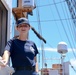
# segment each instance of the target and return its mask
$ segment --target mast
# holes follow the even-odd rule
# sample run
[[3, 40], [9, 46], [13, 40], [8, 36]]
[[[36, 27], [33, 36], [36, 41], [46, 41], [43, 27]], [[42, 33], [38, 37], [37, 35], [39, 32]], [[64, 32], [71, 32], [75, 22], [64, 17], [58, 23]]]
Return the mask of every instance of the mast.
[[34, 3], [33, 5], [34, 1], [35, 0], [29, 0], [29, 3], [28, 0], [17, 0], [18, 4], [17, 2], [17, 7], [13, 8], [12, 7], [12, 12], [16, 21], [19, 20], [17, 19], [23, 17], [28, 18], [28, 13], [32, 13], [32, 12], [34, 8]]
[[72, 18], [74, 25], [76, 25], [76, 0], [65, 0], [67, 4]]
[[[13, 8], [12, 7], [12, 12], [15, 20], [17, 24], [17, 20], [22, 17], [27, 18], [28, 18], [28, 15], [33, 15], [32, 12], [35, 7], [34, 0], [28, 0], [30, 1], [26, 0], [17, 0], [17, 7]], [[15, 31], [14, 36], [16, 36], [18, 35], [18, 33], [15, 29], [14, 33]], [[29, 35], [29, 34], [28, 33], [28, 35]], [[28, 38], [28, 37], [27, 36], [27, 38]]]

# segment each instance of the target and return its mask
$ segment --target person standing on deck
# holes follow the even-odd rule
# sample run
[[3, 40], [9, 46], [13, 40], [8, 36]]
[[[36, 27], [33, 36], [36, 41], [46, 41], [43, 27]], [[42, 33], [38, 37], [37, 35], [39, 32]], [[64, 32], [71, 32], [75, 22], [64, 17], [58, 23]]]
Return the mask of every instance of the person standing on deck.
[[7, 65], [9, 60], [9, 56], [10, 58], [11, 56], [12, 64], [13, 69], [14, 67], [15, 73], [12, 74], [15, 75], [38, 75], [38, 71], [37, 58], [36, 57], [38, 53], [38, 50], [35, 43], [27, 39], [29, 30], [30, 30], [30, 26], [31, 27], [28, 21], [28, 19], [24, 18], [19, 18], [17, 22], [16, 29], [19, 33], [19, 36], [15, 37], [12, 39], [11, 39], [8, 41], [4, 51], [3, 57], [4, 65], [1, 66], [3, 66]]

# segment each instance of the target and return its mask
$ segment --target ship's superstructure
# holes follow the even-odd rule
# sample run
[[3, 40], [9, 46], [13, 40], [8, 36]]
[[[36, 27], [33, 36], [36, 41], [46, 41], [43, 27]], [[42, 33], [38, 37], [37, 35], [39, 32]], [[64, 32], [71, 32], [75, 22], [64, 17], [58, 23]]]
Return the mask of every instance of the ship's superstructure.
[[[11, 16], [12, 12], [11, 9], [12, 11], [12, 1], [8, 0], [0, 0], [0, 55], [2, 55], [5, 45], [8, 39], [9, 40], [10, 39], [11, 31], [11, 24], [12, 22], [11, 23], [12, 19], [11, 20], [12, 14]], [[9, 3], [10, 1], [10, 5]]]

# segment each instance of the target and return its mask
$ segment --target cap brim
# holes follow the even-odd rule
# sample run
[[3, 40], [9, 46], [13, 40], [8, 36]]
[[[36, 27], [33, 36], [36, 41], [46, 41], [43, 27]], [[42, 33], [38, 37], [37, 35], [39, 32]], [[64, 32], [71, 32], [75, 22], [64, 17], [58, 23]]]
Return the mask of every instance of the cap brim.
[[18, 26], [22, 24], [26, 24], [30, 26], [30, 24], [23, 22], [16, 25]]

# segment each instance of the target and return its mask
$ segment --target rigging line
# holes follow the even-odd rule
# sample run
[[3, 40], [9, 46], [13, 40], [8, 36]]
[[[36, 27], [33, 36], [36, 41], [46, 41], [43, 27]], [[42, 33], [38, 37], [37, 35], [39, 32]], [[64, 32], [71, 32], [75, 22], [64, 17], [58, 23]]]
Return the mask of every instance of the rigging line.
[[[54, 22], [57, 27], [58, 31], [60, 35], [61, 41], [62, 39], [62, 37], [60, 32], [59, 29], [57, 22], [56, 21]], [[51, 12], [54, 18], [55, 21], [55, 17], [51, 8], [51, 7], [50, 5]], [[49, 1], [49, 3], [50, 3], [50, 2]]]
[[[75, 29], [76, 28], [72, 20], [72, 26], [70, 27], [72, 30], [73, 35], [75, 35], [76, 32], [75, 32]], [[76, 36], [73, 36], [75, 41], [76, 41], [76, 38], [75, 38]], [[76, 50], [76, 47], [74, 46]], [[74, 32], [75, 32], [75, 33]]]
[[[73, 35], [76, 35], [73, 33], [73, 30], [75, 31], [74, 23], [72, 22], [72, 24], [70, 23], [70, 20], [69, 20], [69, 25], [70, 25], [69, 30], [71, 28]], [[66, 13], [69, 18], [69, 16], [66, 7], [65, 7]], [[74, 28], [72, 29], [72, 27]], [[74, 47], [75, 47], [75, 44]], [[74, 39], [75, 40], [75, 38]], [[65, 5], [64, 5], [65, 6]], [[73, 26], [72, 25], [73, 25]], [[71, 32], [70, 32], [71, 33]], [[72, 36], [71, 36], [72, 37]]]
[[[74, 66], [72, 66], [70, 61], [69, 60], [69, 64], [70, 64], [72, 69], [76, 72], [76, 68], [75, 70]], [[69, 57], [67, 58], [70, 60]], [[67, 56], [68, 56], [68, 55], [67, 54]]]
[[72, 65], [73, 70], [76, 72], [76, 71]]
[[[75, 30], [73, 30], [76, 34], [75, 29], [76, 27], [74, 27], [75, 25], [76, 24], [72, 23], [74, 25], [73, 28]], [[74, 37], [75, 42], [76, 40], [76, 38]], [[69, 7], [68, 6], [68, 8], [69, 8]], [[74, 35], [75, 35], [75, 34], [74, 33]]]
[[[74, 12], [75, 8], [74, 10], [75, 6], [75, 0], [73, 0], [73, 4], [72, 1], [72, 0], [71, 1], [67, 0], [69, 1], [65, 0], [68, 6], [68, 8], [70, 12], [72, 18], [76, 18], [75, 15], [75, 10]], [[73, 8], [72, 9], [72, 7], [73, 7]], [[73, 16], [73, 14], [74, 14], [74, 15]], [[74, 20], [73, 19], [73, 21], [74, 21]]]
[[[40, 28], [41, 25], [40, 24], [41, 20], [40, 22], [39, 15], [40, 17], [39, 12], [37, 7], [36, 14], [37, 12], [38, 21], [36, 22], [39, 22], [38, 26], [39, 24], [38, 29], [41, 29], [39, 31], [41, 31], [41, 35], [42, 35], [41, 26]], [[46, 41], [49, 46], [53, 48], [52, 45], [51, 45]], [[30, 22], [32, 22], [31, 20]], [[35, 22], [34, 20], [33, 22]], [[39, 32], [39, 33], [40, 33], [40, 32]]]
[[39, 33], [41, 36], [41, 28], [39, 28], [40, 25], [41, 27], [40, 19], [39, 10], [37, 6], [37, 0], [36, 1], [36, 11], [38, 23], [38, 27]]
[[[40, 16], [38, 6], [37, 9], [38, 21], [39, 22], [38, 27], [40, 29], [41, 33], [42, 36], [42, 32], [40, 20]], [[45, 51], [42, 51], [43, 52], [42, 56], [45, 57]], [[42, 41], [42, 49], [44, 50], [44, 45]], [[52, 47], [51, 44], [50, 46]], [[48, 43], [47, 42], [47, 44], [48, 44]], [[44, 61], [43, 62], [44, 64]], [[46, 62], [46, 61], [45, 60], [45, 62]]]
[[[73, 43], [74, 47], [75, 47], [74, 41], [71, 35], [70, 27], [69, 26], [67, 21], [66, 19], [66, 23], [68, 27], [67, 27], [70, 33], [69, 33]], [[65, 19], [66, 18], [65, 15], [64, 9], [62, 5], [64, 4], [61, 4], [62, 9], [64, 14]], [[70, 23], [70, 25], [71, 25], [71, 24]]]
[[76, 68], [75, 70], [74, 66], [71, 65], [71, 62], [68, 63], [72, 66], [71, 67], [75, 72], [76, 74]]
[[[49, 46], [53, 48], [49, 43], [47, 43]], [[45, 60], [45, 65], [47, 61], [48, 60]], [[50, 3], [49, 0], [48, 1], [48, 3]], [[51, 6], [50, 5], [50, 7], [51, 7]], [[45, 55], [46, 55], [46, 54], [45, 53]]]
[[[75, 55], [73, 51], [74, 57]], [[71, 46], [71, 43], [70, 43], [70, 46]], [[67, 37], [69, 37], [67, 36]], [[65, 28], [64, 28], [65, 29]], [[66, 31], [65, 32], [66, 32]], [[69, 40], [69, 39], [68, 40]], [[70, 41], [69, 41], [70, 42]]]
[[[40, 20], [40, 16], [38, 7], [36, 7], [36, 11], [38, 23], [38, 25], [39, 32], [42, 36], [41, 25]], [[37, 4], [37, 0], [36, 0], [36, 4]]]
[[[69, 62], [69, 63], [74, 71], [76, 72], [76, 68], [75, 70], [74, 66], [72, 66], [70, 61]], [[68, 59], [70, 60], [70, 59], [67, 54]]]
[[[73, 51], [74, 57], [75, 55]], [[64, 29], [66, 29], [64, 28]], [[71, 45], [71, 43], [70, 44]], [[60, 16], [60, 15], [59, 15]], [[63, 23], [62, 24], [63, 24]], [[68, 40], [69, 40], [69, 39]], [[70, 42], [70, 41], [69, 41]]]
[[[49, 4], [45, 5], [35, 6], [38, 7], [43, 7], [47, 6], [54, 5], [54, 3]], [[65, 0], [61, 1], [56, 3], [55, 4], [59, 4], [63, 2], [65, 2]]]
[[[42, 49], [42, 59], [43, 63], [42, 61], [43, 64], [42, 69], [44, 66], [45, 61], [46, 62], [44, 59], [45, 55], [44, 46], [43, 40], [42, 42], [42, 47], [41, 45]], [[40, 33], [42, 36], [42, 30], [40, 20], [39, 8], [38, 11], [39, 23], [38, 27], [41, 33]], [[38, 8], [38, 7], [37, 6], [37, 8]]]
[[[38, 26], [39, 32], [42, 36], [42, 32], [40, 20], [40, 16], [38, 6], [37, 8], [37, 12], [38, 22], [39, 23]], [[46, 43], [46, 41], [44, 39], [43, 41]], [[37, 2], [36, 1], [36, 3], [37, 3]]]
[[[37, 13], [38, 17], [37, 15], [38, 19], [38, 27], [40, 32], [39, 32], [41, 35], [42, 37], [42, 32], [40, 20], [40, 16], [38, 6], [37, 8]], [[43, 69], [44, 61], [43, 59], [44, 55], [44, 47], [43, 40], [41, 45], [42, 51], [42, 67]], [[36, 0], [36, 4], [37, 4], [37, 0]]]
[[[74, 12], [76, 11], [75, 7], [76, 8], [75, 4], [76, 6], [76, 4], [75, 0], [70, 0], [72, 1], [66, 0], [65, 0], [68, 6], [70, 13], [74, 13], [75, 16], [75, 13]], [[74, 19], [76, 17], [74, 17], [71, 15]], [[73, 9], [74, 7], [74, 11]], [[72, 7], [73, 7], [73, 8], [72, 9]]]
[[40, 18], [39, 9], [37, 9], [38, 19], [38, 24], [39, 22], [38, 27], [39, 32], [42, 36], [42, 31], [41, 27]]
[[[73, 33], [73, 29], [75, 31], [75, 28], [73, 23], [71, 24], [74, 26], [71, 27], [70, 27], [72, 30]], [[66, 12], [68, 17], [69, 17], [66, 7], [65, 8]], [[70, 19], [69, 22], [70, 26], [71, 26]], [[71, 28], [73, 27], [74, 29]]]
[[[57, 7], [56, 4], [55, 5], [55, 7], [57, 11], [59, 17], [61, 21], [61, 23], [65, 32], [66, 35], [69, 43], [72, 49], [72, 47], [70, 41], [66, 31], [63, 23], [61, 19], [61, 16], [60, 15]], [[73, 54], [76, 59], [76, 56], [73, 50], [73, 48], [72, 50]], [[55, 0], [53, 0], [54, 2], [55, 3]]]
[[[66, 19], [62, 18], [64, 19], [59, 19], [47, 20], [43, 20], [41, 21], [40, 19], [40, 22], [44, 22], [55, 21], [66, 20], [72, 20], [72, 18], [64, 18]], [[29, 21], [32, 22], [39, 22], [37, 21]]]
[[38, 23], [39, 26], [40, 31], [39, 29], [40, 32], [41, 30], [41, 34], [42, 36], [42, 31], [40, 21], [41, 23], [39, 16], [40, 18], [39, 9], [37, 9], [38, 16], [38, 20], [39, 24]]
[[[72, 24], [70, 22], [69, 20], [69, 24]], [[68, 12], [66, 12], [67, 14], [68, 17]], [[73, 26], [74, 27], [74, 31], [75, 31], [75, 27]], [[67, 11], [66, 7], [65, 10]], [[73, 23], [73, 25], [74, 25], [74, 24]]]
[[[37, 13], [36, 17], [37, 15], [38, 24], [39, 26], [39, 21], [38, 12], [37, 8], [38, 10], [37, 5], [37, 0], [35, 0], [36, 8], [36, 15]], [[39, 62], [40, 63], [40, 52], [39, 54], [39, 61], [38, 59]], [[40, 44], [38, 45], [41, 45], [41, 40], [39, 40]], [[41, 65], [39, 63], [39, 66]], [[40, 70], [40, 66], [39, 68]], [[40, 32], [39, 31], [39, 33], [40, 33]]]
[[[40, 33], [41, 29], [39, 28], [40, 24], [40, 17], [38, 9], [38, 6], [36, 9], [36, 13], [38, 22], [38, 26], [39, 34], [42, 34]], [[37, 5], [37, 0], [35, 1], [36, 7]], [[41, 41], [40, 39], [40, 43], [41, 45]]]

